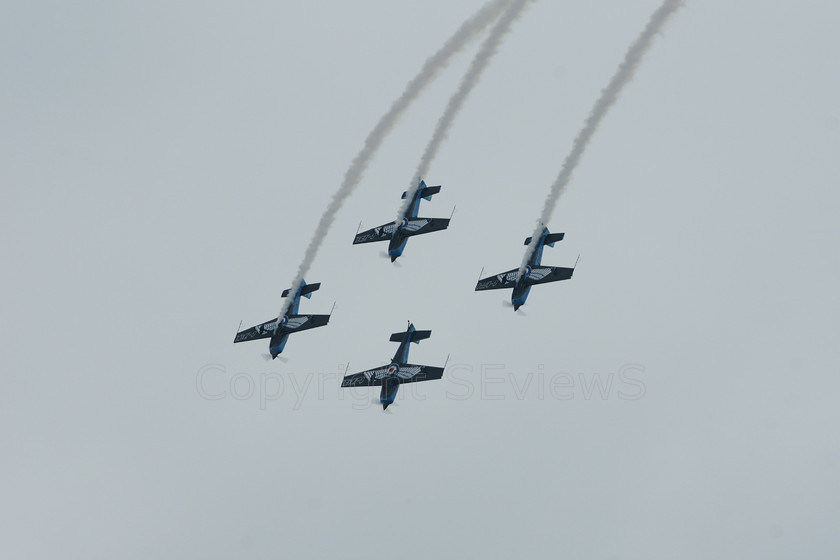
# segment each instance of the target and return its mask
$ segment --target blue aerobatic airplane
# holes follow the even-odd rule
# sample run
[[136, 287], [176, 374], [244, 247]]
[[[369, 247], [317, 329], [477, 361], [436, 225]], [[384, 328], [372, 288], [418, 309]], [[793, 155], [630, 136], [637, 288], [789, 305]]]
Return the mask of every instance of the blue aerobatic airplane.
[[[269, 347], [271, 359], [276, 358], [283, 350], [290, 334], [326, 325], [329, 321], [331, 315], [304, 315], [298, 314], [301, 297], [311, 298], [312, 293], [320, 288], [320, 283], [308, 284], [303, 281], [294, 296], [291, 303], [282, 318], [276, 318], [239, 332], [235, 336], [234, 343], [261, 339], [270, 338]], [[287, 289], [282, 292], [281, 297], [288, 297], [291, 289]]]
[[[570, 279], [574, 273], [574, 268], [546, 266], [541, 265], [543, 250], [545, 246], [553, 247], [555, 242], [562, 240], [565, 234], [561, 233], [554, 234], [550, 233], [546, 226], [542, 225], [540, 234], [536, 241], [536, 246], [528, 260], [527, 266], [505, 272], [479, 280], [474, 291], [513, 288], [511, 302], [514, 310], [518, 310], [525, 302], [533, 285]], [[529, 245], [533, 239], [529, 237], [525, 239], [525, 245]]]
[[[422, 180], [411, 202], [402, 213], [398, 220], [356, 234], [353, 244], [358, 244], [385, 241], [389, 241], [388, 255], [393, 263], [402, 254], [407, 242], [408, 237], [444, 230], [448, 227], [451, 218], [428, 218], [418, 217], [418, 213], [421, 199], [430, 201], [432, 196], [440, 192], [441, 186], [428, 186]], [[404, 192], [401, 198], [405, 200], [409, 192]]]
[[417, 331], [410, 321], [406, 331], [392, 334], [390, 338], [390, 342], [399, 342], [400, 344], [390, 364], [350, 375], [344, 377], [341, 387], [370, 386], [381, 386], [380, 401], [385, 411], [394, 401], [400, 384], [441, 379], [446, 365], [438, 367], [411, 364], [407, 363], [410, 343], [417, 343], [431, 336], [431, 331]]

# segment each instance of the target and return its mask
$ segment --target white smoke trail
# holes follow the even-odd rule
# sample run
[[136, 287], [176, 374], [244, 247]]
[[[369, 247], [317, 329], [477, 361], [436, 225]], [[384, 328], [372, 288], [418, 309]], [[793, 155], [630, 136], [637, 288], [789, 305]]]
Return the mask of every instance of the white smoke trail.
[[[426, 61], [420, 71], [406, 86], [402, 94], [382, 117], [367, 137], [363, 147], [354, 159], [345, 173], [342, 183], [330, 201], [317, 226], [292, 284], [290, 293], [294, 294], [300, 286], [339, 210], [358, 184], [370, 161], [387, 135], [408, 107], [447, 64], [451, 58], [461, 50], [490, 24], [497, 19], [512, 0], [489, 0], [475, 14], [465, 21], [443, 47]], [[284, 316], [291, 303], [291, 298], [286, 298], [280, 312], [280, 317]]]
[[543, 211], [532, 236], [532, 241], [527, 248], [521, 264], [520, 270], [527, 266], [528, 261], [536, 248], [537, 237], [541, 232], [541, 226], [549, 221], [559, 198], [563, 193], [583, 153], [602, 120], [619, 96], [624, 86], [631, 81], [639, 64], [650, 47], [655, 36], [662, 28], [672, 14], [683, 5], [682, 0], [665, 0], [661, 6], [653, 13], [644, 30], [628, 50], [623, 61], [595, 104], [584, 125], [575, 138], [571, 152], [567, 156], [545, 202]]
[[502, 15], [479, 50], [455, 93], [451, 97], [445, 110], [438, 122], [431, 138], [425, 149], [408, 189], [407, 194], [395, 220], [399, 221], [410, 206], [419, 186], [419, 181], [425, 177], [431, 164], [462, 106], [470, 93], [480, 80], [482, 74], [513, 24], [532, 0], [515, 0]]

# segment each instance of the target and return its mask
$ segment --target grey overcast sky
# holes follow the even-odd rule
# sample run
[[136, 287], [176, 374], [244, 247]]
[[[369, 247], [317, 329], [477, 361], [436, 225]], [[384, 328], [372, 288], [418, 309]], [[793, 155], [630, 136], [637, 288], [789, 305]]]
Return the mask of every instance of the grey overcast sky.
[[[0, 5], [0, 179], [3, 274], [0, 413], [0, 555], [4, 558], [558, 558], [834, 558], [840, 556], [840, 344], [840, 225], [840, 7], [833, 1], [689, 1], [666, 27], [588, 148], [548, 227], [567, 236], [543, 257], [547, 264], [569, 266], [582, 255], [573, 280], [534, 288], [521, 316], [501, 304], [508, 292], [472, 292], [482, 266], [490, 273], [517, 267], [546, 195], [587, 113], [660, 0], [537, 1], [515, 25], [462, 110], [426, 179], [443, 190], [420, 212], [443, 217], [458, 205], [450, 230], [411, 240], [397, 267], [378, 256], [383, 247], [350, 245], [360, 220], [367, 228], [391, 220], [432, 130], [482, 40], [462, 52], [405, 114], [340, 213], [306, 279], [323, 285], [302, 310], [325, 313], [338, 302], [330, 326], [291, 337], [282, 361], [263, 362], [266, 343], [231, 344], [239, 319], [248, 327], [276, 315], [318, 219], [368, 132], [426, 60], [482, 2], [478, 0], [254, 2], [12, 2]], [[383, 364], [395, 350], [387, 339], [410, 319], [434, 336], [412, 349], [411, 362], [439, 365], [452, 354], [444, 379], [404, 390], [387, 414], [372, 403], [377, 390], [339, 391], [339, 375]]]

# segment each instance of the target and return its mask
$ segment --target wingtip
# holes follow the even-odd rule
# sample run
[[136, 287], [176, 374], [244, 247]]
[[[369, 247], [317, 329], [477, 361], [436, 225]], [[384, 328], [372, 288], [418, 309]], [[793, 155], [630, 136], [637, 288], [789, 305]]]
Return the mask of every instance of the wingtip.
[[484, 272], [485, 267], [482, 266], [480, 273], [477, 280], [476, 285], [475, 291], [478, 291], [478, 285], [480, 282], [483, 275], [483, 270]]

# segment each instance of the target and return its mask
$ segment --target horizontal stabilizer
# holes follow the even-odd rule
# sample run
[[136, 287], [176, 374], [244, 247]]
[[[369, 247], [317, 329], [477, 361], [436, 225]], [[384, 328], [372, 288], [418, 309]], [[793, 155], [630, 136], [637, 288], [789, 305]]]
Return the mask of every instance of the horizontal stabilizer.
[[304, 287], [301, 292], [301, 295], [308, 298], [311, 298], [311, 294], [316, 291], [320, 288], [320, 283], [315, 283], [313, 284], [309, 284]]
[[[431, 335], [431, 330], [426, 330], [422, 331], [420, 330], [416, 330], [411, 332], [411, 341], [415, 343], [419, 343], [419, 341], [429, 338]], [[399, 332], [391, 335], [390, 340], [392, 342], [403, 342], [408, 334], [407, 332]]]
[[[301, 296], [305, 297], [310, 298], [312, 293], [320, 288], [320, 283], [315, 283], [311, 284], [306, 284], [302, 287], [301, 292]], [[290, 289], [287, 289], [282, 292], [281, 297], [286, 297], [290, 294]]]
[[[440, 185], [436, 186], [427, 186], [422, 188], [419, 195], [422, 198], [426, 200], [431, 200], [432, 196], [439, 193], [441, 189]], [[405, 199], [409, 193], [407, 191], [402, 193], [401, 199]]]
[[[552, 247], [555, 242], [563, 240], [565, 233], [557, 233], [553, 234], [546, 235], [544, 244]], [[528, 245], [531, 243], [532, 237], [528, 236], [525, 240], [524, 245]]]
[[439, 185], [437, 186], [433, 186], [425, 187], [421, 193], [421, 197], [428, 201], [430, 201], [433, 195], [437, 194], [441, 191], [441, 186]]

